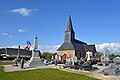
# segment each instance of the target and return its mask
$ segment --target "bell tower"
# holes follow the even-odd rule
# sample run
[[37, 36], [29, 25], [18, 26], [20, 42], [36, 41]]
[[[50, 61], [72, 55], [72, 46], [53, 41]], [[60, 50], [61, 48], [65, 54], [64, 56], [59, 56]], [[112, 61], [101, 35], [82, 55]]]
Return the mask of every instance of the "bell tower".
[[73, 29], [72, 24], [71, 16], [69, 16], [67, 30], [66, 28], [65, 35], [65, 40], [64, 38], [65, 42], [70, 42], [74, 40], [75, 38], [75, 33]]

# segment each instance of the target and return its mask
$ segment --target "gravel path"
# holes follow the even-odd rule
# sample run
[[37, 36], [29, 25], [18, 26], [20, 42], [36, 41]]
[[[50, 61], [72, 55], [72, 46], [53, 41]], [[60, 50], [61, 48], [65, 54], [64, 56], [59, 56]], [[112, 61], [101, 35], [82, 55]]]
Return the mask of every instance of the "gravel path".
[[19, 71], [28, 70], [36, 69], [45, 68], [56, 68], [56, 66], [54, 65], [49, 65], [41, 66], [31, 67], [27, 67], [23, 69], [20, 69], [20, 67], [16, 67], [11, 65], [4, 65], [4, 71], [7, 72]]

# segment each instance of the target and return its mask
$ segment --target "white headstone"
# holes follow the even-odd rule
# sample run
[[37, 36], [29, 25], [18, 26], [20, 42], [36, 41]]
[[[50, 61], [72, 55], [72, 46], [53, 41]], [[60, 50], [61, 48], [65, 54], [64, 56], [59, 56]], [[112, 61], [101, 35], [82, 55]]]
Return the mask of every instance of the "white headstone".
[[55, 54], [55, 60], [60, 60], [58, 58], [58, 54]]
[[59, 56], [59, 61], [61, 61], [61, 56]]
[[75, 62], [77, 62], [77, 57], [75, 55], [73, 58], [74, 63]]
[[69, 55], [66, 59], [66, 63], [69, 64], [70, 64], [70, 59]]
[[51, 59], [54, 59], [53, 55]]

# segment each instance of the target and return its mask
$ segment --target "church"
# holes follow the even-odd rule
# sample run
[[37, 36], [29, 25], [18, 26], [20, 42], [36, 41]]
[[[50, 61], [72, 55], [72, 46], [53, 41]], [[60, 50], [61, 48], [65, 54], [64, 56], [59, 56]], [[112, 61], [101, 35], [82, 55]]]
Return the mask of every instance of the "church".
[[87, 45], [87, 43], [80, 41], [76, 39], [75, 38], [75, 33], [73, 29], [71, 17], [69, 16], [67, 29], [66, 29], [64, 37], [64, 41], [62, 45], [57, 49], [58, 60], [61, 61], [66, 61], [67, 58], [73, 59], [74, 56], [78, 57], [77, 58], [77, 60], [83, 59], [87, 56], [86, 53], [89, 52], [91, 53], [90, 57], [94, 57], [95, 59], [95, 55], [96, 51], [95, 45]]

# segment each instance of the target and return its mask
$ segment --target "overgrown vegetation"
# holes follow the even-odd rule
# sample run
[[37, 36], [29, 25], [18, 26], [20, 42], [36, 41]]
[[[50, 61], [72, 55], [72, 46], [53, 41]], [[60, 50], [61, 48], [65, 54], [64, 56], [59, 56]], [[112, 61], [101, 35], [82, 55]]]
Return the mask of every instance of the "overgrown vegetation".
[[35, 70], [23, 71], [9, 72], [5, 72], [1, 71], [4, 69], [2, 68], [4, 67], [0, 66], [0, 80], [97, 80], [99, 79], [92, 78], [79, 74], [72, 73], [63, 71], [56, 69], [50, 69], [52, 68], [46, 69], [39, 69]]

